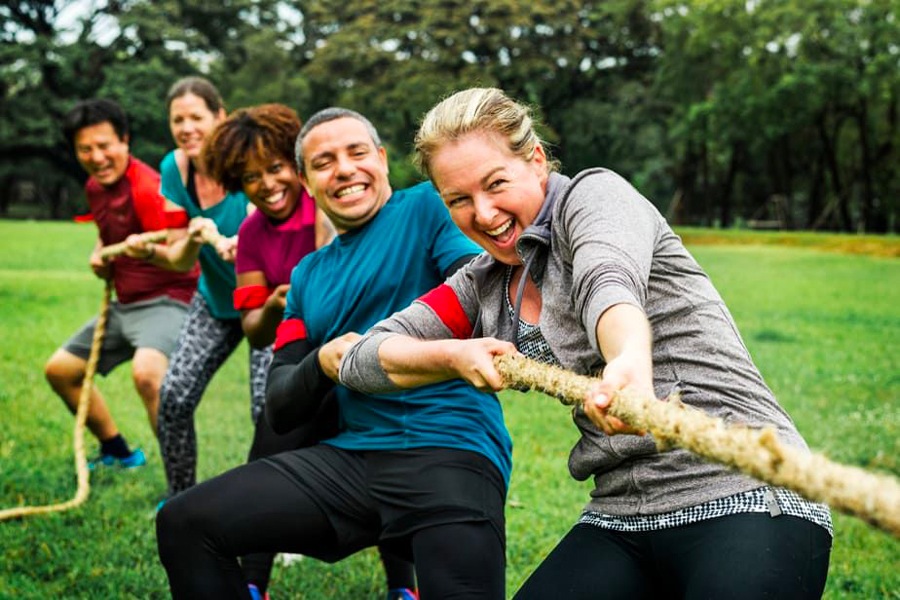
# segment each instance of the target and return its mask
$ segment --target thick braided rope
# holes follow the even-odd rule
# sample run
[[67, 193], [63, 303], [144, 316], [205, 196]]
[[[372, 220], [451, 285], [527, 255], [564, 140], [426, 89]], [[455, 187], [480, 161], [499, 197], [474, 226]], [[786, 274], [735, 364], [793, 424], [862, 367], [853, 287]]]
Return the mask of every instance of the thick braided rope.
[[85, 502], [90, 492], [89, 475], [84, 446], [84, 433], [93, 385], [93, 380], [100, 355], [106, 324], [111, 294], [112, 280], [106, 284], [97, 321], [94, 330], [91, 349], [87, 362], [76, 414], [73, 442], [77, 480], [77, 489], [75, 495], [68, 501], [56, 504], [36, 506], [23, 506], [0, 511], [0, 521], [34, 515], [62, 511], [74, 508]]
[[[215, 246], [218, 242], [225, 238], [218, 231], [214, 225], [209, 225], [201, 231], [201, 237], [204, 243]], [[126, 245], [125, 241], [119, 243], [107, 245], [100, 249], [99, 253], [102, 258], [112, 258], [125, 253]], [[140, 236], [145, 243], [160, 242], [167, 240], [167, 230], [159, 230], [142, 233]]]
[[[810, 500], [825, 503], [835, 510], [857, 517], [893, 535], [900, 538], [900, 483], [893, 477], [868, 473], [862, 469], [836, 463], [819, 454], [807, 452], [781, 443], [772, 428], [758, 429], [727, 425], [719, 419], [712, 417], [673, 398], [666, 401], [643, 397], [625, 390], [616, 394], [610, 404], [609, 413], [631, 426], [651, 433], [661, 451], [675, 446], [687, 449], [706, 459], [732, 467], [768, 483], [790, 489]], [[538, 390], [555, 397], [567, 405], [580, 405], [594, 380], [517, 355], [500, 355], [495, 360], [496, 367], [508, 385]]]
[[[125, 251], [126, 246], [125, 242], [119, 242], [121, 243], [112, 244], [102, 247], [99, 253], [102, 258], [111, 258], [123, 254]], [[145, 243], [158, 242], [165, 241], [167, 238], [167, 231], [165, 230], [146, 232], [139, 235]]]

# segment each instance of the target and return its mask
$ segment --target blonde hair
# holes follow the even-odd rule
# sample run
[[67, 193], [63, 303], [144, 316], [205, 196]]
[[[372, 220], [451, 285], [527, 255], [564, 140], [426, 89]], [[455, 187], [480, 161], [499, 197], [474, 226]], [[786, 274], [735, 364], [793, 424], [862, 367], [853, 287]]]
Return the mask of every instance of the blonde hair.
[[546, 146], [536, 132], [530, 109], [507, 96], [502, 90], [495, 88], [472, 88], [452, 94], [436, 105], [425, 115], [415, 138], [415, 154], [413, 160], [422, 173], [432, 179], [430, 165], [435, 153], [445, 144], [459, 139], [468, 134], [476, 132], [495, 132], [505, 139], [512, 153], [525, 161], [530, 161], [538, 145], [542, 145], [547, 156], [548, 171], [557, 171], [558, 163], [549, 156]]

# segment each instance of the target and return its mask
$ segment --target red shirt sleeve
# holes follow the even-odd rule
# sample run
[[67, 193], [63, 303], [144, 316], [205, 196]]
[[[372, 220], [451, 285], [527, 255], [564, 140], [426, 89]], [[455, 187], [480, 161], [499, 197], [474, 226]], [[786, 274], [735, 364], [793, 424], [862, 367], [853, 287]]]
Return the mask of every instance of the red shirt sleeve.
[[267, 286], [261, 285], [249, 285], [236, 288], [233, 294], [233, 302], [235, 310], [250, 310], [262, 307], [271, 293], [271, 290]]
[[155, 231], [173, 228], [183, 228], [187, 226], [188, 220], [186, 211], [182, 209], [170, 211], [165, 211], [166, 203], [165, 199], [160, 193], [160, 177], [157, 172], [132, 157], [125, 174], [130, 184], [135, 211], [144, 231]]
[[431, 308], [453, 335], [457, 339], [469, 339], [473, 332], [473, 325], [469, 320], [458, 298], [452, 288], [446, 284], [442, 284], [417, 299]]
[[299, 319], [289, 319], [283, 321], [278, 327], [276, 333], [276, 339], [272, 350], [277, 351], [282, 347], [292, 342], [307, 338], [307, 333], [304, 322]]

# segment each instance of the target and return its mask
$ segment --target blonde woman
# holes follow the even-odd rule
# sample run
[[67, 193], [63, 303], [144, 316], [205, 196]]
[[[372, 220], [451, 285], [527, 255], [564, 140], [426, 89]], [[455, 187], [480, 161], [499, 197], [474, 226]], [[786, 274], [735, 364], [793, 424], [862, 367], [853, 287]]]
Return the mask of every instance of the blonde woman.
[[775, 428], [783, 441], [802, 448], [806, 445], [756, 369], [718, 292], [653, 205], [623, 179], [607, 169], [590, 169], [570, 178], [559, 174], [535, 130], [528, 110], [495, 88], [461, 91], [438, 104], [426, 116], [416, 138], [417, 160], [438, 190], [456, 226], [487, 251], [437, 289], [375, 327], [342, 358], [340, 380], [347, 388], [377, 394], [460, 378], [484, 390], [499, 390], [503, 383], [492, 362], [497, 354], [515, 352], [583, 374], [604, 374], [573, 418], [581, 436], [570, 454], [570, 475], [578, 480], [593, 478], [595, 486], [577, 523], [525, 583], [516, 598], [660, 598], [819, 598], [825, 583], [831, 543], [831, 523], [828, 509], [720, 466], [706, 463], [682, 450], [660, 453], [649, 436], [636, 435], [606, 412], [611, 393], [628, 385], [659, 398], [677, 391], [684, 402], [731, 422]]

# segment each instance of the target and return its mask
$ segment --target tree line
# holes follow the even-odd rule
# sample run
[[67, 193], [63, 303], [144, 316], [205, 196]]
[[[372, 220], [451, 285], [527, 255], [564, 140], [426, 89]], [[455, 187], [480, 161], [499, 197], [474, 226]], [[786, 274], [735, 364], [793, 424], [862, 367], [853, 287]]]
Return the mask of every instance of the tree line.
[[79, 188], [84, 178], [59, 132], [60, 119], [76, 100], [99, 95], [116, 99], [127, 109], [133, 125], [132, 152], [154, 165], [172, 145], [163, 102], [168, 86], [183, 75], [203, 73], [218, 85], [230, 109], [265, 102], [284, 102], [304, 116], [331, 104], [363, 111], [379, 128], [389, 149], [393, 181], [400, 187], [420, 178], [407, 160], [419, 117], [444, 95], [469, 86], [497, 86], [534, 106], [543, 124], [541, 132], [568, 175], [590, 166], [606, 166], [626, 176], [676, 224], [879, 232], [896, 232], [900, 191], [898, 109], [900, 90], [900, 4], [893, 0], [372, 0], [112, 0], [87, 2], [76, 19], [61, 19], [68, 3], [54, 0], [11, 0], [0, 5], [0, 214], [67, 218], [86, 209]]

